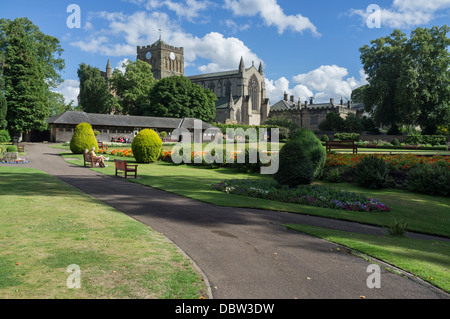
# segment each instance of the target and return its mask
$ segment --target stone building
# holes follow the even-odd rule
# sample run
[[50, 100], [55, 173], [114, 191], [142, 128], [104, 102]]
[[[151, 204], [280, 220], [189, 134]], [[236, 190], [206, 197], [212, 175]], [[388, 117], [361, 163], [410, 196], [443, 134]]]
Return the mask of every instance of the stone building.
[[278, 102], [271, 107], [269, 117], [283, 117], [291, 120], [300, 127], [303, 127], [312, 130], [319, 130], [319, 124], [325, 120], [327, 114], [334, 111], [344, 119], [350, 114], [357, 114], [357, 109], [353, 107], [351, 102], [344, 103], [343, 98], [341, 98], [339, 103], [336, 103], [332, 97], [329, 103], [314, 103], [314, 98], [310, 98], [310, 100], [303, 103], [299, 100], [295, 103], [295, 97], [291, 95], [289, 99], [287, 92], [284, 95], [284, 99]]
[[149, 63], [152, 67], [152, 72], [155, 79], [159, 80], [163, 78], [176, 75], [180, 76], [184, 75], [184, 47], [176, 47], [169, 45], [160, 39], [153, 44], [146, 46], [137, 46], [137, 59]]
[[270, 103], [268, 98], [266, 98], [265, 79], [262, 64], [260, 64], [258, 69], [253, 65], [248, 68], [245, 67], [243, 57], [241, 60], [238, 69], [229, 71], [192, 76], [188, 77], [192, 82], [201, 86], [214, 92], [218, 99], [216, 103], [216, 122], [221, 123], [231, 123], [251, 125], [259, 125], [266, 121], [268, 117], [270, 109]]
[[[50, 142], [66, 142], [70, 141], [77, 125], [81, 123], [88, 123], [92, 126], [93, 130], [100, 132], [96, 139], [101, 142], [109, 142], [122, 137], [132, 140], [142, 129], [151, 129], [158, 133], [165, 132], [168, 134], [166, 138], [171, 139], [173, 132], [177, 129], [185, 129], [194, 134], [195, 128], [195, 119], [189, 118], [167, 118], [101, 114], [88, 113], [77, 111], [69, 111], [50, 117], [46, 121], [50, 128]], [[210, 141], [220, 130], [210, 124], [200, 121], [201, 125], [201, 129], [200, 134], [208, 130], [208, 134], [202, 137], [204, 141]]]
[[[263, 68], [261, 64], [258, 69], [253, 65], [249, 68], [245, 68], [244, 62], [242, 58], [238, 69], [229, 71], [198, 75], [188, 77], [192, 82], [201, 86], [206, 89], [210, 89], [214, 92], [218, 99], [216, 103], [216, 117], [215, 122], [220, 123], [235, 123], [251, 125], [259, 125], [268, 118], [270, 107], [269, 101], [266, 97], [265, 81]], [[171, 46], [160, 39], [158, 41], [148, 46], [137, 46], [137, 59], [144, 61], [152, 65], [152, 71], [156, 80], [175, 75], [184, 76], [184, 48]]]

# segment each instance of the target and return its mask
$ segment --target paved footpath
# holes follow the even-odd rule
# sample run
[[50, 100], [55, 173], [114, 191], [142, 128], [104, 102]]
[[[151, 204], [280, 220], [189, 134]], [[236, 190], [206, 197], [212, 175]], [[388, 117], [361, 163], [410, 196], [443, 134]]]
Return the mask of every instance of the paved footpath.
[[57, 154], [61, 151], [44, 144], [30, 144], [26, 146], [27, 157], [31, 162], [25, 166], [40, 169], [76, 187], [135, 219], [162, 233], [191, 258], [206, 276], [211, 288], [212, 297], [218, 299], [356, 299], [362, 296], [368, 299], [410, 299], [448, 299], [449, 295], [416, 278], [392, 273], [382, 268], [381, 275], [381, 288], [370, 289], [367, 285], [369, 261], [351, 254], [348, 250], [329, 242], [289, 230], [280, 225], [284, 223], [306, 224], [381, 235], [381, 229], [357, 224], [301, 215], [268, 211], [218, 207], [127, 181], [122, 177], [105, 176], [85, 168], [69, 164]]

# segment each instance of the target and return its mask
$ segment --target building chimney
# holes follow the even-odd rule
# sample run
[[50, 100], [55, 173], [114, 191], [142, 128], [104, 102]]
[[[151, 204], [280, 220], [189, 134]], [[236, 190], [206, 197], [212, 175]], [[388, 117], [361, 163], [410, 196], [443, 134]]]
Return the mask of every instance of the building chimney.
[[309, 107], [308, 106], [308, 101], [305, 101], [305, 108]]
[[334, 105], [334, 98], [330, 98], [330, 103], [333, 107]]
[[301, 110], [302, 106], [301, 104], [301, 100], [299, 97], [298, 102], [298, 109]]
[[294, 102], [294, 95], [291, 95], [290, 98], [290, 100], [293, 104]]
[[350, 99], [347, 103], [348, 108], [351, 108], [351, 102]]
[[314, 103], [314, 97], [310, 97], [310, 105], [313, 105]]
[[342, 107], [344, 103], [343, 98], [344, 97], [341, 97], [340, 102], [340, 103]]
[[288, 101], [288, 95], [285, 91], [284, 96], [284, 101]]

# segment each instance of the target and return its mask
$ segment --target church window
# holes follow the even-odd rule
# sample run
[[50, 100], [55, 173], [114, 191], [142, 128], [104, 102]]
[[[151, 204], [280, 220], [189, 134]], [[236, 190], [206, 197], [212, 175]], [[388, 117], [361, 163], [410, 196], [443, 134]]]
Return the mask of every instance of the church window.
[[255, 76], [253, 76], [249, 83], [249, 88], [248, 86], [249, 91], [249, 95], [252, 102], [252, 110], [257, 111], [258, 111], [258, 97], [259, 91], [258, 82]]
[[227, 81], [226, 85], [226, 89], [225, 96], [228, 97], [231, 93], [231, 87], [232, 85], [230, 81]]
[[215, 85], [212, 81], [209, 85], [209, 89], [213, 92], [215, 92]]

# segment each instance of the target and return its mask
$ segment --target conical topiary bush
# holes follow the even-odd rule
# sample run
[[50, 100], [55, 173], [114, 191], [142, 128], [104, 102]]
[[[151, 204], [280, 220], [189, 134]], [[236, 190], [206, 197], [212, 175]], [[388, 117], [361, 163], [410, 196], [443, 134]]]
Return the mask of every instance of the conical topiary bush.
[[277, 182], [281, 185], [285, 185], [291, 187], [296, 187], [300, 185], [307, 185], [312, 183], [314, 179], [320, 175], [326, 159], [326, 151], [321, 142], [312, 131], [305, 129], [299, 129], [281, 149], [279, 154], [280, 164], [279, 170], [274, 177]]
[[150, 129], [144, 129], [135, 137], [132, 143], [132, 148], [133, 154], [135, 158], [138, 163], [149, 163], [157, 161], [161, 153], [162, 145], [162, 141], [156, 132]]
[[91, 125], [87, 123], [80, 123], [75, 129], [74, 133], [70, 142], [70, 148], [73, 154], [82, 154], [87, 148], [90, 152], [92, 147], [95, 147], [95, 151], [98, 152], [98, 144], [96, 139]]

